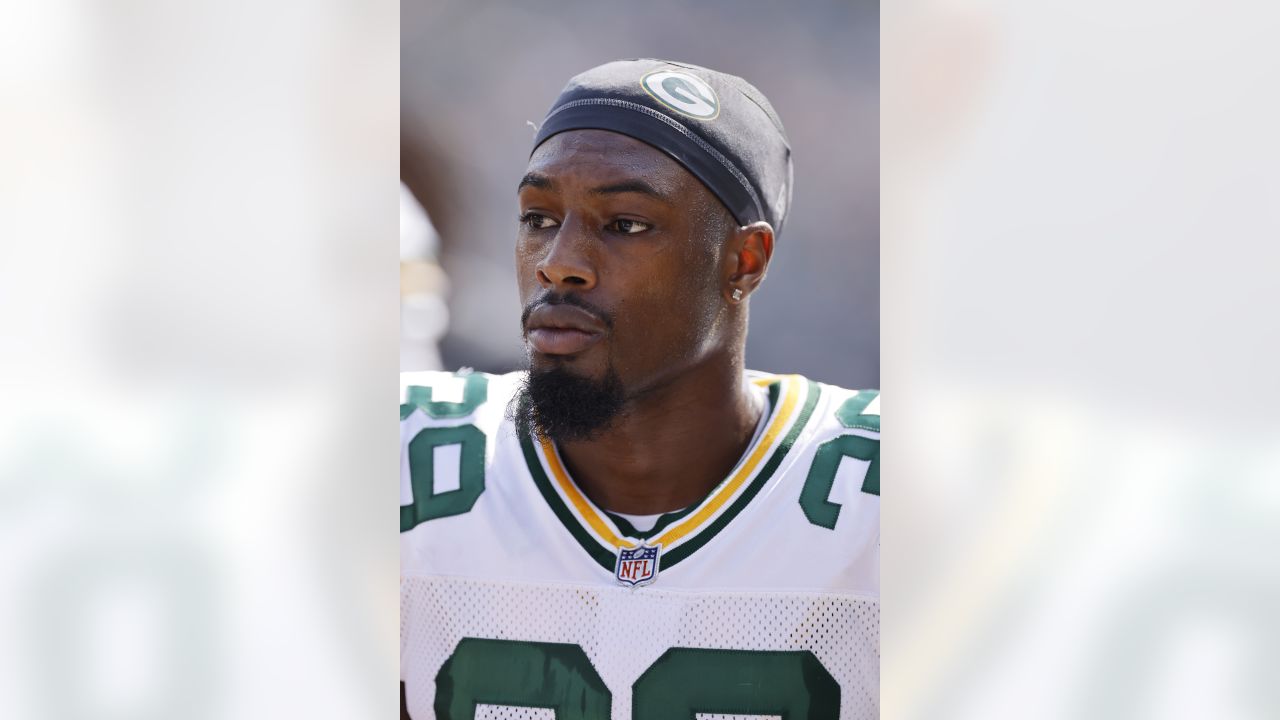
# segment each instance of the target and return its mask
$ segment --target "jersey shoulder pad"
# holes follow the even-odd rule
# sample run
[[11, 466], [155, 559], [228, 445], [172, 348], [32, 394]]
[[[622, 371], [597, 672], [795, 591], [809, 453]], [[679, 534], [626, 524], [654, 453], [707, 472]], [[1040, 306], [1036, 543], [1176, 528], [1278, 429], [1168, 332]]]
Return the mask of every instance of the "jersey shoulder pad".
[[418, 427], [446, 426], [469, 423], [495, 425], [505, 417], [507, 405], [522, 382], [523, 372], [499, 375], [463, 370], [457, 372], [425, 371], [400, 373], [400, 417], [402, 426], [408, 423]]
[[811, 407], [800, 411], [801, 419], [819, 434], [825, 431], [837, 434], [850, 430], [878, 435], [880, 431], [880, 393], [878, 389], [852, 390], [829, 384], [816, 382], [798, 375], [782, 375], [748, 369], [746, 374], [749, 381], [760, 387], [773, 388], [788, 384], [793, 387], [807, 387], [805, 405], [812, 403]]
[[803, 479], [800, 504], [811, 523], [834, 530], [841, 514], [861, 519], [840, 523], [847, 530], [878, 528], [879, 497], [880, 393], [875, 389], [853, 390], [827, 384], [811, 383], [811, 387], [820, 387], [821, 394], [801, 441], [800, 459], [797, 466]]
[[484, 491], [488, 465], [496, 456], [495, 439], [503, 432], [507, 404], [521, 383], [521, 374], [493, 375], [463, 370], [458, 372], [414, 372], [401, 374], [400, 417], [400, 533], [406, 533], [431, 520], [469, 513]]
[[852, 390], [832, 385], [822, 384], [823, 393], [825, 397], [825, 413], [818, 419], [834, 421], [836, 427], [845, 431], [852, 430], [872, 433], [878, 437], [880, 430], [880, 391], [876, 389]]

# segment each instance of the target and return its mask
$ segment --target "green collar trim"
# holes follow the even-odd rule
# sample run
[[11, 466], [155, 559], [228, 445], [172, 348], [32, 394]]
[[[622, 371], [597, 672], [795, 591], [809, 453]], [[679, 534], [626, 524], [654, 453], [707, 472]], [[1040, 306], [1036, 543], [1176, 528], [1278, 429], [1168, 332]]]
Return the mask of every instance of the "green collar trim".
[[[783, 461], [811, 417], [821, 391], [820, 385], [807, 380], [807, 397], [790, 430], [760, 470], [731, 506], [714, 521], [700, 530], [674, 550], [660, 555], [660, 571], [671, 568], [707, 543], [735, 518], [760, 491]], [[593, 561], [612, 574], [615, 567], [617, 554], [603, 546], [577, 518], [556, 491], [537, 453], [534, 440], [525, 430], [518, 430], [518, 437], [528, 469], [536, 487], [556, 517]], [[648, 540], [702, 505], [701, 500], [687, 508], [664, 514], [652, 530], [640, 533], [629, 522], [613, 513], [605, 512], [623, 536], [635, 540]], [[776, 412], [783, 382], [781, 377], [767, 386], [770, 417]], [[720, 488], [719, 483], [710, 492]]]

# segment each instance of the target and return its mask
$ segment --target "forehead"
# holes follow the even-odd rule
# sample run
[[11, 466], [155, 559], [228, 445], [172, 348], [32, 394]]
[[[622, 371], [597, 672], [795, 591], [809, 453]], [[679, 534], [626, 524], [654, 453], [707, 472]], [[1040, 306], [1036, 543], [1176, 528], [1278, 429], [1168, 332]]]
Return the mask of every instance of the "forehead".
[[652, 184], [665, 186], [657, 189], [674, 191], [686, 188], [690, 182], [698, 182], [687, 170], [665, 153], [634, 138], [605, 130], [573, 130], [556, 134], [541, 144], [531, 156], [527, 170], [554, 179], [585, 182], [640, 178]]

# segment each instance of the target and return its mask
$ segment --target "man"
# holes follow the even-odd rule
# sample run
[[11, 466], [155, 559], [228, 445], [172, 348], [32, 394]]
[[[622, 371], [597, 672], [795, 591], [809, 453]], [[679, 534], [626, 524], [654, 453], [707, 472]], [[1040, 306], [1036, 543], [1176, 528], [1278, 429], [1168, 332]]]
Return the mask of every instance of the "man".
[[527, 171], [520, 183], [516, 262], [530, 370], [509, 375], [418, 373], [401, 378], [402, 716], [418, 718], [694, 718], [696, 714], [868, 719], [878, 715], [879, 399], [875, 391], [854, 392], [800, 378], [747, 371], [743, 362], [749, 298], [765, 277], [790, 200], [791, 159], [783, 127], [763, 94], [739, 78], [695, 66], [652, 60], [610, 62], [571, 79], [537, 132]]

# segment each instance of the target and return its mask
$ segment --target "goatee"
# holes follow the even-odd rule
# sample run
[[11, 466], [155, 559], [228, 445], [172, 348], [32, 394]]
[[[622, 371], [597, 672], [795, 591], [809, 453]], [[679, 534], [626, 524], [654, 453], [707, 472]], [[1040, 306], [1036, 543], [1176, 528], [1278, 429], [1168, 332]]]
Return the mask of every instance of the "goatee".
[[536, 438], [558, 442], [589, 439], [610, 426], [615, 419], [621, 415], [625, 404], [625, 395], [620, 378], [611, 364], [602, 379], [596, 380], [571, 372], [562, 366], [544, 370], [530, 369], [517, 395], [513, 408], [513, 418], [519, 430]]

